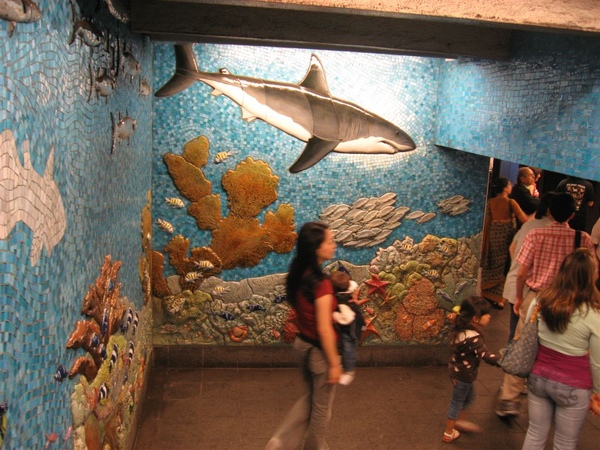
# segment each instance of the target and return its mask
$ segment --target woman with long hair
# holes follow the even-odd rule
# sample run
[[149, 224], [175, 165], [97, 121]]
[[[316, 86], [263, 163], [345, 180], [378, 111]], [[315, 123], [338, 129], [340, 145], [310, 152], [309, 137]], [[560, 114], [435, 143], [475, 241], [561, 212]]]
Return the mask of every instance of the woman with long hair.
[[485, 217], [482, 240], [483, 244], [482, 255], [482, 296], [499, 308], [503, 308], [505, 301], [502, 295], [505, 279], [510, 259], [508, 250], [516, 230], [516, 218], [522, 223], [526, 222], [528, 218], [514, 199], [508, 198], [512, 191], [512, 183], [506, 178], [498, 178], [492, 187], [495, 196], [488, 201]]
[[326, 225], [316, 222], [309, 222], [301, 227], [296, 245], [296, 254], [291, 263], [286, 282], [287, 299], [296, 311], [299, 334], [293, 346], [299, 357], [303, 378], [308, 392], [298, 400], [289, 412], [278, 429], [268, 443], [265, 449], [296, 449], [305, 437], [304, 449], [327, 449], [326, 434], [332, 408], [336, 385], [341, 375], [341, 362], [337, 347], [337, 335], [334, 328], [333, 313], [337, 307], [332, 284], [320, 266], [335, 255], [336, 244], [330, 231]]
[[555, 425], [554, 440], [554, 450], [576, 449], [578, 436], [589, 410], [596, 411], [595, 406], [600, 400], [600, 293], [595, 285], [596, 267], [593, 254], [589, 249], [579, 248], [565, 258], [550, 287], [540, 293], [530, 308], [528, 316], [537, 302], [540, 306], [538, 317], [539, 350], [528, 383], [529, 425], [524, 444], [523, 450], [544, 449], [553, 420]]

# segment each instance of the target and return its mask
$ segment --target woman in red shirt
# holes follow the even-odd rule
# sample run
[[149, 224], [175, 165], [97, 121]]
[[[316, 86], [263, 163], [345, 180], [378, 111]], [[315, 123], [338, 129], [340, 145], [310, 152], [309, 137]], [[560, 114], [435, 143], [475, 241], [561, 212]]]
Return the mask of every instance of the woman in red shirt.
[[321, 268], [322, 263], [334, 257], [336, 244], [330, 231], [326, 225], [316, 222], [310, 222], [303, 225], [299, 233], [296, 248], [296, 254], [291, 264], [286, 281], [287, 299], [297, 312], [299, 335], [294, 344], [294, 348], [298, 355], [303, 376], [308, 392], [297, 401], [266, 446], [267, 450], [297, 448], [305, 437], [304, 449], [327, 449], [326, 434], [334, 398], [335, 388], [341, 373], [341, 366], [332, 314], [336, 310], [337, 304], [331, 282]]

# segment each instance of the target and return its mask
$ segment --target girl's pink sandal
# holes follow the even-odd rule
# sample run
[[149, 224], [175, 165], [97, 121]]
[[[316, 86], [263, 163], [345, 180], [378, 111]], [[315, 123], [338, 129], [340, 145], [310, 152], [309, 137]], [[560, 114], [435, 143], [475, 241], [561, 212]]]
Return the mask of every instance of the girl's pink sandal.
[[454, 428], [450, 434], [444, 432], [443, 436], [442, 441], [448, 443], [452, 442], [460, 437], [460, 433], [455, 429]]

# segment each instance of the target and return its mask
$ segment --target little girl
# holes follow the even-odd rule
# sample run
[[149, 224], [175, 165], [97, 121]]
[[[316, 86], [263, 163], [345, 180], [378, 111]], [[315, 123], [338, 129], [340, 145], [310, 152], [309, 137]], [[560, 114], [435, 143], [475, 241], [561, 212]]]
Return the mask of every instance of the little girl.
[[447, 416], [447, 424], [442, 438], [443, 442], [452, 442], [460, 436], [459, 430], [467, 432], [482, 432], [481, 427], [471, 422], [465, 420], [466, 410], [474, 400], [475, 394], [473, 383], [476, 379], [481, 358], [488, 364], [498, 366], [498, 356], [490, 352], [485, 345], [480, 330], [490, 322], [491, 318], [490, 311], [492, 306], [482, 297], [473, 296], [461, 302], [460, 311], [455, 320], [454, 328], [450, 334], [450, 339], [453, 354], [449, 366], [450, 378], [453, 384], [452, 396]]

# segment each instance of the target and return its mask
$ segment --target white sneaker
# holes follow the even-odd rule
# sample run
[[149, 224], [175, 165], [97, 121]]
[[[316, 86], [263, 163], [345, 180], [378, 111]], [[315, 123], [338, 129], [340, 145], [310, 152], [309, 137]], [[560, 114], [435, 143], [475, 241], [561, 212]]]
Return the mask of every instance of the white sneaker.
[[340, 377], [339, 381], [338, 383], [342, 385], [349, 385], [353, 380], [355, 375], [354, 372], [344, 372]]

